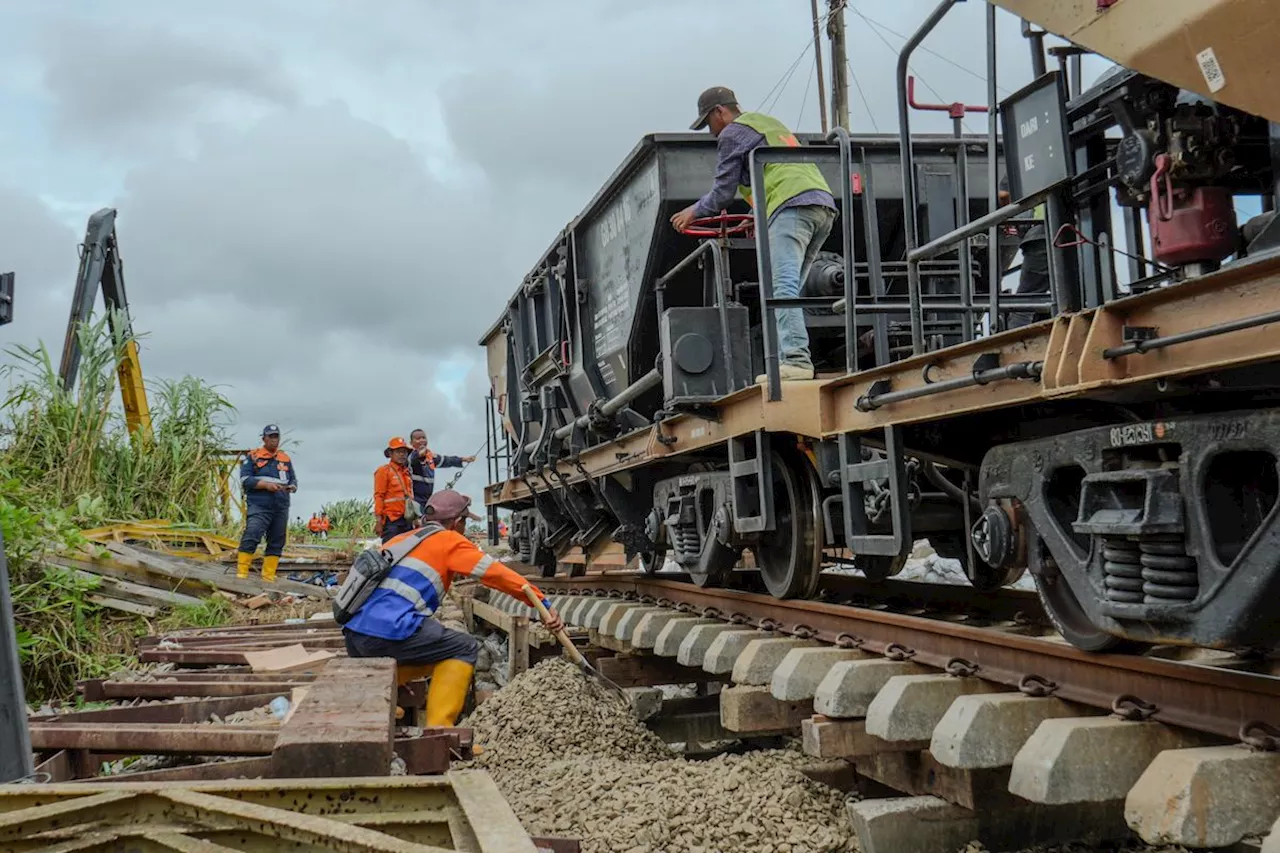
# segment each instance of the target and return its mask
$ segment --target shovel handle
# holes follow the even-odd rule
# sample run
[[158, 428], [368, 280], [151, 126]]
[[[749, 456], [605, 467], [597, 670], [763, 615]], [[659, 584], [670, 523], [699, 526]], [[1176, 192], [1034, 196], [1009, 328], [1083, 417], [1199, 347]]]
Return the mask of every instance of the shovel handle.
[[[585, 660], [562, 628], [554, 634], [568, 654], [571, 660], [576, 664], [582, 664]], [[523, 590], [526, 597], [544, 622], [549, 621], [550, 614], [538, 595], [530, 585], [524, 585]]]

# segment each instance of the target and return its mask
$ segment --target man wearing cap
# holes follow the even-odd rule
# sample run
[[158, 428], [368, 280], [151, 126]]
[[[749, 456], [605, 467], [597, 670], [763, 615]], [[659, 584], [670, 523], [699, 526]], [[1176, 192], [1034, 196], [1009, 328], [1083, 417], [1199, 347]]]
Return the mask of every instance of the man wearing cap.
[[427, 695], [426, 722], [428, 726], [453, 726], [464, 705], [480, 647], [471, 635], [447, 628], [433, 617], [455, 575], [469, 577], [527, 604], [525, 588], [530, 587], [548, 609], [551, 619], [545, 626], [555, 633], [564, 625], [544, 594], [522, 576], [484, 553], [464, 535], [467, 519], [481, 520], [469, 510], [470, 498], [448, 488], [432, 495], [425, 510], [426, 525], [387, 542], [388, 546], [403, 540], [417, 538], [417, 543], [391, 570], [342, 630], [349, 657], [390, 657], [405, 665], [434, 664]]
[[[816, 256], [833, 228], [837, 209], [829, 186], [813, 163], [766, 164], [764, 176], [773, 290], [776, 298], [796, 298]], [[735, 94], [726, 87], [713, 87], [703, 92], [698, 98], [698, 118], [689, 129], [699, 130], [707, 126], [718, 141], [718, 157], [712, 189], [697, 202], [670, 217], [674, 228], [684, 231], [694, 219], [719, 214], [740, 194], [752, 206], [749, 153], [759, 146], [796, 147], [800, 145], [794, 134], [777, 119], [760, 113], [740, 111]], [[803, 380], [815, 377], [802, 308], [775, 309], [781, 380]], [[755, 379], [761, 384], [766, 378], [762, 375]]]
[[256, 548], [265, 535], [267, 541], [262, 567], [263, 581], [274, 582], [278, 564], [286, 541], [290, 496], [297, 488], [296, 471], [288, 454], [279, 449], [280, 431], [278, 425], [270, 424], [263, 428], [263, 446], [250, 452], [241, 464], [240, 480], [246, 503], [246, 524], [238, 550], [237, 578], [247, 578]]
[[375, 470], [373, 495], [375, 518], [375, 533], [380, 536], [384, 543], [394, 537], [413, 529], [413, 522], [418, 514], [416, 504], [409, 506], [413, 501], [413, 489], [407, 462], [410, 449], [401, 437], [392, 437], [384, 450], [384, 456], [391, 461]]
[[408, 459], [408, 465], [413, 483], [414, 499], [424, 509], [434, 490], [434, 477], [437, 468], [461, 467], [474, 461], [474, 456], [458, 456], [436, 455], [429, 449], [427, 435], [423, 429], [417, 428], [409, 433], [412, 450]]

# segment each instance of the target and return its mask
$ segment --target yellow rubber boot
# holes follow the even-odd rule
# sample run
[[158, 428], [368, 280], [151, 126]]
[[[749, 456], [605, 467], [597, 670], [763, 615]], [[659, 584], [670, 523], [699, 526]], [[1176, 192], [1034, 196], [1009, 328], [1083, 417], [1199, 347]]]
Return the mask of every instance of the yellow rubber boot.
[[237, 578], [242, 579], [247, 579], [254, 555], [251, 553], [238, 552]]
[[278, 556], [265, 556], [263, 560], [262, 575], [264, 581], [271, 583], [275, 582], [276, 573], [280, 557]]
[[460, 660], [452, 659], [436, 663], [427, 693], [426, 722], [427, 726], [437, 726], [450, 727], [454, 725], [464, 705], [474, 670], [473, 665]]

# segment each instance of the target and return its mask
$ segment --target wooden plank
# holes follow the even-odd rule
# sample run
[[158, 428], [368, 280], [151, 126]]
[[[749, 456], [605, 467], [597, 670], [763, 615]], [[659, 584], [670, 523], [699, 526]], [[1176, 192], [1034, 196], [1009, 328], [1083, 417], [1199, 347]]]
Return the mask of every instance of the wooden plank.
[[855, 768], [859, 774], [896, 790], [919, 796], [936, 796], [949, 802], [972, 810], [997, 808], [1006, 809], [1028, 804], [1008, 791], [1011, 767], [972, 770], [952, 768], [939, 763], [926, 751], [885, 753], [857, 758]]
[[156, 617], [160, 611], [157, 607], [111, 597], [105, 595], [91, 593], [85, 596], [87, 600], [99, 606], [150, 618]]
[[271, 753], [277, 734], [271, 729], [205, 724], [135, 724], [34, 723], [29, 726], [32, 746], [38, 750], [78, 748], [99, 752], [130, 754], [167, 754], [258, 755]]
[[735, 685], [726, 687], [719, 692], [721, 725], [729, 731], [760, 736], [765, 733], [776, 733], [798, 729], [802, 721], [813, 715], [813, 703], [811, 699], [800, 702], [784, 702], [776, 699], [769, 693], [769, 686]]
[[600, 657], [597, 663], [598, 669], [608, 678], [623, 687], [668, 685], [728, 681], [730, 674], [711, 674], [698, 667], [683, 666], [671, 658], [645, 655], [620, 654], [612, 657]]
[[815, 715], [810, 719], [802, 721], [802, 740], [805, 753], [815, 757], [827, 759], [848, 759], [873, 756], [885, 753], [919, 751], [928, 747], [929, 741], [912, 742], [887, 741], [866, 733], [864, 719], [829, 719], [820, 715]]
[[529, 618], [522, 616], [512, 616], [511, 621], [511, 628], [508, 634], [508, 681], [529, 669], [530, 652], [529, 645]]
[[270, 692], [270, 685], [257, 684], [254, 693], [227, 698], [201, 698], [188, 701], [168, 702], [148, 705], [130, 706], [29, 717], [29, 722], [126, 723], [195, 723], [208, 721], [213, 713], [220, 716], [261, 707], [270, 703], [276, 696], [289, 694], [290, 686], [278, 692]]
[[318, 650], [309, 652], [301, 643], [263, 651], [244, 651], [244, 659], [253, 672], [284, 672], [320, 668], [336, 656], [331, 652]]
[[273, 696], [289, 693], [295, 686], [308, 682], [283, 678], [273, 682], [212, 680], [207, 682], [190, 681], [136, 682], [102, 682], [99, 699], [121, 699], [142, 698], [157, 699], [183, 697], [244, 697], [274, 691]]
[[336, 658], [328, 663], [281, 730], [272, 754], [272, 775], [278, 777], [387, 776], [393, 748], [395, 697], [395, 661], [384, 658]]
[[450, 771], [447, 775], [462, 811], [475, 836], [480, 853], [539, 853], [510, 806], [488, 774], [481, 771]]
[[95, 579], [100, 582], [102, 588], [119, 597], [135, 597], [140, 600], [170, 605], [196, 605], [203, 602], [203, 598], [184, 594], [165, 589], [132, 582], [119, 578], [101, 575], [88, 571], [76, 570], [75, 575], [85, 579]]
[[256, 756], [187, 766], [119, 774], [108, 777], [96, 777], [74, 780], [78, 784], [101, 783], [105, 781], [118, 782], [181, 782], [268, 777], [271, 760], [269, 756]]

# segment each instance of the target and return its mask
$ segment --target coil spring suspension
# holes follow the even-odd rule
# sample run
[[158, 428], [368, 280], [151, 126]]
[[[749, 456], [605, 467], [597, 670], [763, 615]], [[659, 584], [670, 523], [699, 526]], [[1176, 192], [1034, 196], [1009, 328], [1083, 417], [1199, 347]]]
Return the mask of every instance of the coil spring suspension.
[[1114, 602], [1127, 603], [1143, 603], [1143, 584], [1141, 558], [1141, 553], [1138, 542], [1121, 537], [1102, 537], [1104, 584], [1107, 599]]
[[683, 559], [692, 560], [697, 558], [701, 550], [701, 538], [695, 521], [694, 523], [682, 523], [675, 526], [671, 531], [673, 548]]
[[1172, 602], [1184, 602], [1194, 600], [1198, 592], [1198, 574], [1195, 560], [1186, 553], [1185, 539], [1181, 536], [1172, 534], [1144, 537], [1140, 542], [1144, 600], [1147, 603]]
[[1136, 539], [1110, 536], [1102, 537], [1104, 584], [1107, 600], [1119, 603], [1165, 604], [1192, 601], [1198, 593], [1198, 576], [1195, 559], [1187, 555], [1184, 537], [1175, 534], [1142, 536]]

